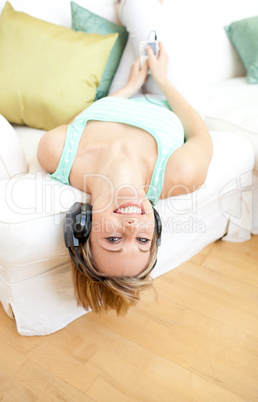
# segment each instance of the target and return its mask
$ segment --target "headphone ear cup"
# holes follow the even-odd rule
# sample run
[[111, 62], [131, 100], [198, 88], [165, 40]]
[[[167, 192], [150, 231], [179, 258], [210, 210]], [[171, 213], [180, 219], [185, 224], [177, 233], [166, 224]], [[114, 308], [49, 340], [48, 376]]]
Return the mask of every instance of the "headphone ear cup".
[[84, 228], [84, 238], [85, 238], [84, 242], [86, 242], [90, 234], [92, 226], [92, 205], [91, 205], [88, 203], [87, 203], [83, 205], [85, 205], [85, 212], [86, 216]]
[[66, 215], [65, 217], [64, 232], [64, 237], [65, 245], [67, 248], [71, 248], [77, 246], [79, 246], [79, 241], [76, 239], [75, 238], [73, 232], [74, 222], [72, 217], [71, 210], [69, 210]]
[[92, 223], [92, 206], [89, 204], [76, 202], [71, 208], [68, 212], [65, 219], [64, 236], [65, 240], [65, 244], [67, 248], [72, 247], [78, 247], [80, 243], [85, 243], [87, 240], [90, 234]]
[[162, 227], [162, 222], [159, 214], [157, 210], [153, 207], [155, 222], [155, 231], [157, 239], [156, 244], [158, 247], [161, 243], [161, 239]]

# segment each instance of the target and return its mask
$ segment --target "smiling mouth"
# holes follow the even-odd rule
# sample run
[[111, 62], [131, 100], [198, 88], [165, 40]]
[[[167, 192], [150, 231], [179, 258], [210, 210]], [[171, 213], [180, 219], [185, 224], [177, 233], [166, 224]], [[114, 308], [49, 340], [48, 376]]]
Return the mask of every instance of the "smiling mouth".
[[116, 209], [112, 212], [119, 214], [128, 215], [144, 215], [145, 213], [144, 208], [142, 203], [132, 203], [128, 202], [121, 205]]

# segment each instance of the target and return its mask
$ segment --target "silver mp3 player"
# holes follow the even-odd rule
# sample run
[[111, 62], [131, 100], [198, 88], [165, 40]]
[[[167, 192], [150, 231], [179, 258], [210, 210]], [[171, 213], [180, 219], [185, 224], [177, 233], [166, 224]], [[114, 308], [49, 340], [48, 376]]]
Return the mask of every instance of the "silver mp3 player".
[[[139, 50], [141, 67], [143, 66], [148, 57], [146, 50], [146, 46], [150, 46], [152, 49], [155, 56], [158, 57], [159, 49], [158, 41], [140, 41], [139, 46]], [[148, 72], [150, 75], [150, 70]]]

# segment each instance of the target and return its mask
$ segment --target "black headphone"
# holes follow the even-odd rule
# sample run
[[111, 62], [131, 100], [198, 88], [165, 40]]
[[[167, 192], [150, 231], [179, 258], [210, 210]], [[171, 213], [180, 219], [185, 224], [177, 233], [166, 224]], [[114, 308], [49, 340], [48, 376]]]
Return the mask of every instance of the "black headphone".
[[[91, 231], [92, 223], [92, 207], [89, 203], [84, 203], [76, 202], [67, 213], [65, 218], [64, 233], [65, 246], [67, 247], [72, 260], [77, 269], [84, 275], [85, 275], [83, 268], [91, 274], [97, 280], [103, 281], [107, 278], [100, 276], [96, 275], [85, 263], [81, 257], [78, 248], [80, 244], [84, 244], [89, 237]], [[157, 238], [156, 243], [157, 247], [161, 244], [161, 240], [162, 224], [161, 219], [156, 209], [153, 207], [155, 222], [155, 233]], [[155, 267], [157, 260], [156, 260], [151, 270]]]

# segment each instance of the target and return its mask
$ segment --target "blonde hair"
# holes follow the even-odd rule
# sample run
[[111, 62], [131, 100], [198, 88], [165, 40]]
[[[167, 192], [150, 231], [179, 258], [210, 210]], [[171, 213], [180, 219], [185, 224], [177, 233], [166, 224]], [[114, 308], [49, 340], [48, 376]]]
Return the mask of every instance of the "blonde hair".
[[[132, 277], [112, 277], [106, 278], [106, 276], [97, 271], [94, 263], [90, 247], [90, 242], [88, 241], [80, 248], [80, 253], [86, 264], [94, 273], [100, 277], [100, 280], [97, 279], [90, 274], [87, 270], [82, 267], [84, 274], [80, 272], [72, 262], [72, 274], [76, 299], [77, 299], [77, 304], [82, 306], [86, 310], [90, 309], [94, 312], [98, 313], [114, 309], [118, 315], [125, 315], [130, 307], [136, 305], [140, 298], [140, 292], [149, 289], [152, 285], [152, 280], [149, 274], [157, 258], [157, 254], [156, 235], [154, 234], [151, 245], [149, 260], [143, 271], [139, 275]], [[105, 277], [104, 281], [101, 280], [104, 275]]]

